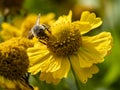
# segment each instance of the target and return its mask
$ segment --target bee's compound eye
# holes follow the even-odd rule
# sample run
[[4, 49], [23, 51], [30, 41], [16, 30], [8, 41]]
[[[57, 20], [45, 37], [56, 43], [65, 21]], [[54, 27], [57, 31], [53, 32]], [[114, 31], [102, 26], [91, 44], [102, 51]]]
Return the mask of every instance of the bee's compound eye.
[[34, 35], [38, 36], [44, 33], [44, 28], [41, 26], [37, 25], [33, 27], [33, 31]]
[[33, 27], [34, 32], [35, 32], [39, 31], [40, 27], [37, 25]]

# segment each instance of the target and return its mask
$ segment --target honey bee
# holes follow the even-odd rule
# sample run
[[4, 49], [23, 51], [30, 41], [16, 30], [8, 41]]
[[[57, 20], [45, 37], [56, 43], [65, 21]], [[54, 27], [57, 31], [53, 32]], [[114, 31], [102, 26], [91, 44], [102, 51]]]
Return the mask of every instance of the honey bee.
[[40, 15], [39, 13], [38, 18], [35, 25], [34, 25], [28, 34], [28, 38], [31, 39], [34, 37], [36, 37], [40, 39], [44, 39], [48, 38], [48, 32], [50, 35], [51, 31], [50, 31], [48, 26], [44, 24], [40, 24]]

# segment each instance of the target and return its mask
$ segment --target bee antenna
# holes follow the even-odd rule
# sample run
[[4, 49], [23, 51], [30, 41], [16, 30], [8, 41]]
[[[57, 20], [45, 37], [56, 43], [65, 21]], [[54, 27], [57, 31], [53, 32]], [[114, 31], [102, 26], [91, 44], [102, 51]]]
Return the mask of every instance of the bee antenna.
[[40, 18], [41, 14], [39, 12], [38, 17], [38, 18], [36, 22], [36, 25], [39, 25], [40, 23]]

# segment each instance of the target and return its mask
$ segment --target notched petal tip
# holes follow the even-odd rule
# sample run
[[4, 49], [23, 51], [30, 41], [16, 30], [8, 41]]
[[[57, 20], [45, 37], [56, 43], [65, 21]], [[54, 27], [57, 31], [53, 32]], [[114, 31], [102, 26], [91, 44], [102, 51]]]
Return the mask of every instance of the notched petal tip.
[[89, 32], [89, 31], [98, 27], [102, 24], [102, 21], [100, 17], [96, 17], [95, 13], [91, 13], [88, 11], [84, 11], [81, 15], [80, 23], [81, 22], [88, 22], [90, 24], [91, 28], [87, 30], [85, 30], [87, 31], [83, 33], [85, 33]]
[[[94, 65], [89, 68], [82, 68], [81, 71], [81, 75], [80, 79], [83, 84], [87, 83], [88, 79], [88, 78], [92, 78], [93, 76], [93, 74], [95, 74], [99, 72], [99, 68], [96, 66]], [[83, 74], [83, 75], [82, 76], [82, 74]]]

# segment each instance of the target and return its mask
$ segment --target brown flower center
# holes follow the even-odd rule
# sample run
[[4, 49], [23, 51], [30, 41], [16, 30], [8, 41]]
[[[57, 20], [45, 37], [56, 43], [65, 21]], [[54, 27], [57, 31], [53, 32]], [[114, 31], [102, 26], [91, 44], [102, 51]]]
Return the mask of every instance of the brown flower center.
[[54, 54], [60, 56], [65, 56], [70, 55], [77, 51], [80, 46], [81, 46], [82, 42], [79, 30], [61, 30], [63, 31], [58, 34], [60, 35], [54, 36], [56, 35], [52, 35], [49, 37], [49, 41], [47, 42], [47, 46], [50, 51]]
[[0, 44], [0, 76], [2, 76], [8, 79], [13, 80], [17, 80], [21, 78], [27, 71], [29, 64], [28, 55], [27, 57], [26, 49], [29, 47], [33, 46], [32, 42], [25, 38], [15, 38], [11, 39]]

